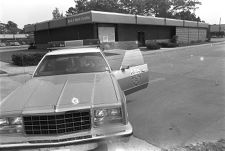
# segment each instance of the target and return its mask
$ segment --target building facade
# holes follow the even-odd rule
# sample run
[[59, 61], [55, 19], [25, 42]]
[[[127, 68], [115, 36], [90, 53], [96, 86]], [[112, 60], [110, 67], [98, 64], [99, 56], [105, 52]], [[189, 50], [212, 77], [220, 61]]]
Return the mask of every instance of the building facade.
[[83, 39], [99, 39], [102, 44], [107, 44], [111, 47], [122, 47], [126, 45], [130, 46], [139, 44], [139, 46], [145, 45], [145, 42], [149, 40], [163, 41], [167, 41], [171, 39], [175, 36], [179, 37], [178, 38], [178, 43], [189, 43], [193, 41], [203, 41], [207, 40], [208, 31], [209, 27], [206, 23], [172, 19], [144, 16], [114, 13], [95, 11], [91, 11], [79, 14], [56, 20], [52, 20], [30, 25], [25, 25], [25, 32], [34, 32], [35, 42], [40, 47], [47, 47], [49, 42], [56, 41], [85, 40]]
[[213, 24], [215, 25], [210, 25], [210, 33], [211, 37], [224, 37], [225, 35], [225, 24]]

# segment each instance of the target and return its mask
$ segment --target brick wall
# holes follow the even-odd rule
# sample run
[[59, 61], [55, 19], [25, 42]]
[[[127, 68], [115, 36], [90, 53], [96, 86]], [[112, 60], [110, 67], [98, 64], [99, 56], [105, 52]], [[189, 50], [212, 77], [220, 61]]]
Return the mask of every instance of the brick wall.
[[178, 37], [178, 43], [188, 43], [201, 41], [205, 41], [207, 38], [207, 29], [195, 28], [188, 28], [180, 27], [176, 27], [176, 34]]
[[199, 29], [199, 40], [203, 41], [207, 40], [207, 30], [205, 29]]

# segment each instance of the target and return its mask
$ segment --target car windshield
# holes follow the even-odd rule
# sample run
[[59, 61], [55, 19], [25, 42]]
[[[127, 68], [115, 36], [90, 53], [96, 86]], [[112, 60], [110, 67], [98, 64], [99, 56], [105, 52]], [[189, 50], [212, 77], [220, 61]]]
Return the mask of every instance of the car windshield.
[[58, 75], [67, 74], [88, 73], [95, 72], [103, 72], [107, 70], [108, 66], [106, 62], [101, 53], [97, 52], [99, 53], [80, 53], [76, 54], [56, 55], [50, 55], [45, 57], [38, 67], [33, 77], [44, 76]]

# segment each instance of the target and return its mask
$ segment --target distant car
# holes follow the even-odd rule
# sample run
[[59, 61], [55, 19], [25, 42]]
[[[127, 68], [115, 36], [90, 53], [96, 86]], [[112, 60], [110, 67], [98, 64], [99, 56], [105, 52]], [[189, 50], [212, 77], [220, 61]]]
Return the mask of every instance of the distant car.
[[18, 88], [3, 100], [0, 104], [0, 148], [10, 148], [48, 146], [62, 145], [96, 140], [98, 141], [108, 139], [115, 137], [129, 137], [133, 132], [132, 127], [128, 120], [128, 114], [126, 106], [126, 99], [125, 94], [129, 94], [147, 87], [148, 83], [148, 67], [144, 62], [143, 57], [139, 49], [126, 51], [120, 70], [112, 71], [104, 55], [100, 49], [96, 48], [80, 48], [78, 49], [68, 49], [52, 51], [44, 56], [38, 65], [33, 75], [33, 78], [22, 86]]
[[9, 42], [9, 45], [12, 46], [20, 46], [20, 43], [18, 42]]
[[0, 47], [5, 47], [7, 45], [4, 43], [0, 43]]

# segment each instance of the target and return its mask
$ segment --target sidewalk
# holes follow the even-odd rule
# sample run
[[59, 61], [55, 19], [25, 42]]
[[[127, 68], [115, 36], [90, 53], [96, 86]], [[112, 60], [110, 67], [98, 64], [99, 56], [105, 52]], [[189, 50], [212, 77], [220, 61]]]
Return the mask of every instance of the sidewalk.
[[32, 66], [22, 67], [10, 64], [11, 63], [8, 63], [0, 61], [0, 70], [1, 72], [5, 72], [7, 73], [0, 74], [0, 77], [5, 76], [15, 75], [24, 74], [32, 74], [36, 67], [37, 66]]
[[28, 45], [21, 45], [19, 46], [10, 46], [0, 47], [0, 50], [13, 49], [24, 48], [28, 48], [30, 46]]

